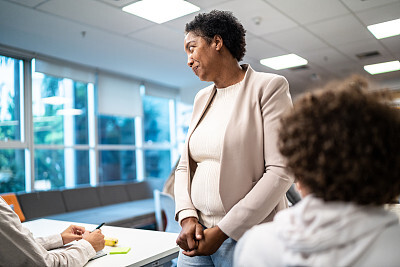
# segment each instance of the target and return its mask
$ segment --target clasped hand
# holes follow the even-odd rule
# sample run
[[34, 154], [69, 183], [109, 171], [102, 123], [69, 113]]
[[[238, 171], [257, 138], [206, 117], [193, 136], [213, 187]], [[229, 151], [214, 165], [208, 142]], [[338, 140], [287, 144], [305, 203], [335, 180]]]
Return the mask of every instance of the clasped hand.
[[210, 255], [216, 252], [222, 244], [228, 237], [218, 226], [204, 230], [202, 226], [199, 224], [197, 219], [192, 217], [188, 217], [182, 221], [182, 229], [176, 241], [179, 247], [183, 249], [183, 254], [190, 257], [195, 256], [201, 256]]

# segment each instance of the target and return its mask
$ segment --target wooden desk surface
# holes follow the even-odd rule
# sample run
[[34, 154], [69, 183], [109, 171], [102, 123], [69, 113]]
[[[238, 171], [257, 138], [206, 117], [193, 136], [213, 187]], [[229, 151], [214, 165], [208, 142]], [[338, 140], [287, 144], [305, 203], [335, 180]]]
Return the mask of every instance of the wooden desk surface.
[[[91, 267], [94, 266], [142, 266], [152, 263], [156, 266], [156, 262], [179, 252], [179, 248], [175, 243], [178, 234], [174, 233], [169, 233], [147, 230], [117, 227], [104, 225], [101, 229], [103, 234], [107, 237], [118, 238], [118, 247], [131, 247], [131, 251], [126, 254], [108, 254], [112, 247], [106, 246], [103, 250], [107, 255], [88, 262], [85, 266]], [[51, 235], [51, 234], [60, 233], [66, 229], [69, 225], [73, 224], [83, 226], [89, 230], [95, 229], [97, 225], [45, 219], [40, 219], [23, 223], [23, 225], [31, 231], [35, 237]]]

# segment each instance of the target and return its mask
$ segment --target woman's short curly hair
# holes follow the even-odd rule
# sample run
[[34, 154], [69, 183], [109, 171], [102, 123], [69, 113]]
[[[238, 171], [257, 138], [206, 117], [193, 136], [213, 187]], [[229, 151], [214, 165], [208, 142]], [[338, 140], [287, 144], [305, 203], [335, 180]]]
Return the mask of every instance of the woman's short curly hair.
[[185, 33], [193, 32], [193, 33], [206, 39], [209, 44], [214, 37], [214, 36], [219, 35], [223, 40], [224, 44], [230, 52], [238, 61], [242, 60], [245, 54], [246, 48], [245, 35], [246, 31], [243, 26], [235, 16], [233, 16], [232, 12], [214, 10], [210, 12], [198, 14], [191, 22], [187, 23], [185, 29]]
[[327, 201], [340, 201], [351, 202], [363, 205], [378, 205], [392, 202], [400, 193], [400, 111], [392, 106], [382, 91], [368, 91], [368, 82], [360, 77], [352, 77], [342, 83], [329, 84], [326, 88], [307, 94], [296, 102], [292, 111], [282, 119], [282, 124], [279, 134], [279, 148], [281, 152], [287, 159], [288, 166], [298, 181], [314, 195]]

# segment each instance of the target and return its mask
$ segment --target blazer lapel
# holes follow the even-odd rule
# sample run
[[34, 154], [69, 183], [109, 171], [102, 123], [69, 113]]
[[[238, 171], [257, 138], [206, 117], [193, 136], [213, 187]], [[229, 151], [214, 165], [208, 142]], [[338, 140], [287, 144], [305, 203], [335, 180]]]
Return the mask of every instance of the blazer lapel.
[[196, 114], [196, 117], [193, 118], [193, 123], [191, 128], [188, 134], [189, 134], [189, 139], [194, 131], [198, 125], [201, 119], [204, 115], [216, 92], [216, 88], [214, 84], [209, 95], [207, 99], [206, 96], [202, 99], [199, 99], [199, 101], [196, 105], [199, 111], [201, 110], [201, 112], [198, 112], [197, 110], [193, 110], [193, 114]]

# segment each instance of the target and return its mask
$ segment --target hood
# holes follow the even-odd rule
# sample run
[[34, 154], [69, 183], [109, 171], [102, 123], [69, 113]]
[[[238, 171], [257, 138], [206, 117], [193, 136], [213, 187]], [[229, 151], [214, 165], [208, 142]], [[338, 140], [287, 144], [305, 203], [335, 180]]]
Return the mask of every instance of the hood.
[[312, 196], [307, 196], [295, 206], [286, 210], [282, 211], [276, 215], [275, 219], [278, 238], [283, 242], [285, 249], [283, 257], [285, 266], [333, 266], [346, 266], [353, 265], [362, 255], [368, 247], [374, 242], [381, 232], [390, 225], [398, 223], [397, 217], [393, 214], [386, 211], [382, 208], [376, 207], [367, 207], [341, 202], [326, 202]]

